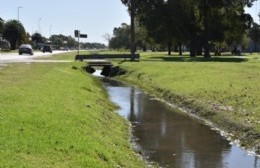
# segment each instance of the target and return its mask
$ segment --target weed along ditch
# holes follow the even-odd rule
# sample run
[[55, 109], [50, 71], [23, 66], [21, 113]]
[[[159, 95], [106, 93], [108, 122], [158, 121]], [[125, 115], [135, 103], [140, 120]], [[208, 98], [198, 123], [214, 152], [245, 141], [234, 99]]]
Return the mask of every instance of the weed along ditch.
[[[131, 86], [125, 85], [119, 82], [107, 78], [99, 77], [108, 94], [111, 101], [119, 107], [117, 113], [123, 117], [131, 123], [132, 132], [131, 139], [133, 150], [142, 156], [142, 158], [149, 163], [157, 165], [161, 167], [188, 168], [260, 168], [260, 158], [245, 151], [236, 144], [229, 141], [218, 131], [212, 128], [201, 121], [190, 116], [148, 95], [141, 90]], [[101, 70], [97, 70], [94, 75], [100, 76]]]

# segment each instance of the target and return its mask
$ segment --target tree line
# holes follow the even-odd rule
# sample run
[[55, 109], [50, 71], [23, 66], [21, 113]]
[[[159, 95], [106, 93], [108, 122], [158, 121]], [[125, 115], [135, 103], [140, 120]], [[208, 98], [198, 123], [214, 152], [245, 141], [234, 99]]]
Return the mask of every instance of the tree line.
[[[220, 55], [222, 51], [229, 49], [235, 54], [239, 54], [240, 50], [240, 46], [243, 47], [248, 43], [248, 36], [256, 44], [259, 42], [259, 25], [253, 22], [252, 18], [249, 14], [245, 13], [244, 7], [251, 7], [254, 0], [144, 0], [140, 1], [136, 0], [121, 0], [123, 4], [127, 5], [130, 13], [134, 11], [136, 32], [136, 47], [144, 49], [158, 49], [166, 47], [170, 56], [172, 50], [179, 50], [181, 55], [183, 46], [186, 46], [189, 50], [191, 58], [197, 55], [203, 55], [207, 58], [211, 56], [211, 52], [214, 51], [216, 55]], [[114, 28], [113, 36], [109, 41], [109, 47], [114, 48], [129, 48], [130, 46], [129, 42], [130, 30], [129, 25], [123, 24], [120, 27]], [[134, 5], [134, 10], [130, 7]]]
[[[65, 47], [72, 49], [74, 49], [78, 48], [78, 41], [76, 41], [74, 37], [70, 36], [66, 36], [61, 34], [57, 35], [51, 35], [50, 39], [45, 37], [40, 34], [41, 33], [35, 32], [35, 33], [31, 35], [27, 32], [26, 31], [22, 23], [17, 20], [9, 20], [5, 22], [1, 17], [0, 20], [0, 37], [7, 41], [8, 45], [7, 47], [5, 42], [5, 48], [9, 48], [7, 49], [15, 50], [21, 44], [32, 44], [33, 48], [36, 49], [40, 49], [42, 45], [47, 44], [52, 45], [54, 49], [59, 49]], [[81, 48], [88, 49], [103, 49], [107, 47], [103, 44], [99, 43], [80, 43]], [[1, 38], [0, 41], [1, 43]]]

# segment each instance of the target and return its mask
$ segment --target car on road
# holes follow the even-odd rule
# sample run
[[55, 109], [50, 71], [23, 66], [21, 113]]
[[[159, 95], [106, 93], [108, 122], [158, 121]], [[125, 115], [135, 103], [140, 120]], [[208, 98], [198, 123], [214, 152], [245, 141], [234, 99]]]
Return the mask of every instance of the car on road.
[[19, 51], [19, 55], [26, 54], [34, 55], [33, 54], [33, 50], [31, 45], [29, 44], [22, 44], [21, 46], [20, 44]]
[[43, 53], [48, 52], [52, 53], [52, 49], [50, 45], [44, 45], [41, 50]]
[[64, 47], [63, 51], [64, 50], [65, 51], [69, 51], [69, 47]]

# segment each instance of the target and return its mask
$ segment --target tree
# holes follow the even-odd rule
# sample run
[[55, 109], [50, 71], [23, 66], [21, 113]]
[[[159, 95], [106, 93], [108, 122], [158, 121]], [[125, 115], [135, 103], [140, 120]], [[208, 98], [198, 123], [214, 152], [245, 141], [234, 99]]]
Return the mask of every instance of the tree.
[[75, 40], [76, 39], [71, 36], [68, 36], [67, 39], [67, 46], [70, 48], [76, 48], [77, 46], [77, 41]]
[[230, 35], [229, 32], [236, 36], [238, 41], [242, 41], [244, 33], [247, 27], [248, 23], [250, 23], [250, 17], [245, 13], [244, 8], [246, 6], [251, 7], [254, 0], [246, 0], [248, 1], [242, 0], [190, 0], [192, 5], [195, 8], [194, 13], [194, 17], [196, 21], [199, 28], [196, 32], [199, 37], [201, 44], [204, 49], [204, 57], [210, 57], [210, 52], [212, 47], [217, 43], [219, 44], [224, 42], [228, 38], [227, 35]]
[[246, 6], [250, 7], [255, 0], [246, 0], [248, 1], [242, 0], [190, 0], [194, 4], [190, 3], [194, 6], [194, 14], [192, 14], [194, 17], [197, 25], [199, 29], [196, 30], [196, 34], [199, 39], [204, 50], [204, 57], [206, 58], [210, 57], [210, 52], [214, 44], [219, 44], [224, 42], [231, 45], [234, 41], [238, 43], [242, 42], [244, 38], [244, 34], [246, 30], [251, 23], [252, 19], [250, 15], [245, 14], [244, 7]]
[[81, 44], [82, 48], [89, 49], [105, 49], [106, 47], [106, 45], [105, 44], [97, 43], [83, 43]]
[[34, 33], [31, 37], [32, 43], [33, 43], [38, 46], [40, 43], [44, 43], [45, 41], [43, 37], [40, 33]]
[[7, 40], [8, 40], [11, 46], [11, 50], [15, 50], [18, 40], [21, 40], [21, 43], [25, 41], [26, 34], [25, 30], [23, 26], [19, 21], [15, 20], [8, 20], [4, 25], [3, 33], [3, 37]]
[[78, 42], [71, 36], [66, 36], [61, 34], [59, 35], [52, 35], [49, 39], [49, 41], [53, 44], [54, 48], [57, 48], [58, 49], [62, 47], [66, 47], [64, 46], [71, 48], [76, 48], [78, 44]]
[[[182, 43], [188, 43], [190, 50], [190, 56], [196, 56], [197, 54], [201, 54], [204, 49], [204, 57], [206, 58], [210, 57], [210, 52], [213, 48], [215, 44], [220, 44], [225, 43], [230, 45], [233, 43], [240, 43], [243, 41], [245, 32], [250, 26], [252, 20], [251, 16], [245, 13], [244, 8], [246, 6], [250, 7], [255, 0], [145, 0], [139, 1], [133, 0], [135, 7], [134, 13], [140, 24], [146, 28], [148, 36], [153, 38], [156, 43], [164, 44], [165, 42], [168, 46], [168, 53], [170, 56], [173, 42], [181, 48]], [[131, 0], [120, 0], [131, 9]]]
[[63, 45], [64, 41], [64, 36], [62, 35], [52, 35], [49, 40], [53, 43], [52, 44], [56, 45], [55, 46], [55, 48], [60, 49], [58, 48], [65, 46]]
[[142, 49], [143, 51], [147, 51], [147, 48], [152, 48], [151, 46], [153, 42], [151, 38], [148, 37], [146, 28], [144, 26], [138, 25], [140, 26], [136, 26], [135, 31], [136, 29], [136, 48], [138, 49]]
[[171, 55], [172, 47], [174, 42], [178, 44], [180, 51], [181, 55], [181, 47], [184, 42], [187, 41], [189, 35], [188, 30], [190, 21], [189, 18], [189, 12], [186, 10], [188, 2], [185, 0], [167, 0], [169, 1], [161, 0], [147, 0], [143, 1], [136, 1], [136, 10], [137, 20], [139, 21], [140, 25], [145, 27], [147, 31], [147, 35], [153, 39], [157, 43], [166, 44], [168, 49], [168, 54]]
[[106, 33], [101, 37], [105, 38], [103, 39], [109, 43], [112, 37], [111, 36], [109, 33]]
[[3, 32], [4, 26], [4, 21], [0, 16], [0, 36]]
[[253, 23], [253, 24], [250, 30], [249, 31], [249, 36], [253, 42], [254, 44], [254, 52], [257, 52], [257, 44], [259, 43], [260, 37], [260, 25], [256, 24], [258, 23]]
[[115, 49], [119, 49], [123, 48], [125, 49], [129, 49], [131, 48], [130, 35], [130, 26], [125, 23], [122, 23], [121, 26], [122, 27], [118, 27], [114, 28], [113, 33], [113, 37], [110, 39], [109, 44], [109, 48]]
[[152, 0], [148, 2], [145, 2], [149, 4], [146, 4], [142, 1], [138, 1], [136, 8], [137, 12], [137, 18], [140, 24], [146, 28], [148, 36], [153, 38], [156, 43], [163, 43], [167, 44], [168, 48], [168, 53], [170, 56], [172, 46], [174, 31], [176, 25], [174, 25], [173, 18], [171, 17], [169, 3], [165, 2], [162, 0]]
[[[109, 40], [109, 48], [116, 49], [131, 49], [131, 41], [130, 32], [131, 30], [130, 26], [125, 23], [122, 23], [120, 27], [115, 27], [113, 32], [113, 36], [112, 37], [109, 35], [106, 36], [107, 40]], [[152, 41], [147, 35], [146, 29], [143, 27], [136, 25], [135, 27], [136, 33], [135, 31], [136, 37], [136, 45], [135, 43], [136, 49], [141, 49], [144, 51], [146, 51], [147, 46], [151, 45]]]
[[136, 48], [135, 43], [135, 22], [136, 10], [136, 6], [138, 2], [137, 0], [121, 0], [123, 4], [127, 5], [129, 8], [129, 9], [131, 20], [130, 30], [131, 34], [131, 52], [132, 58], [131, 57], [132, 62], [134, 60], [134, 56]]
[[28, 44], [31, 43], [31, 37], [29, 33], [27, 32], [25, 35], [24, 39], [24, 43]]

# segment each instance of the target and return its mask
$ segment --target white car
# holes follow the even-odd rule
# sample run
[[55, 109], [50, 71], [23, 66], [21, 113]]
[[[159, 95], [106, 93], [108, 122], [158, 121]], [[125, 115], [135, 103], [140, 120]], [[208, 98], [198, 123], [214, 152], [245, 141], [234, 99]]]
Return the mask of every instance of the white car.
[[22, 44], [19, 48], [19, 55], [21, 55], [25, 53], [26, 54], [34, 55], [33, 54], [33, 50], [31, 45], [29, 44]]

